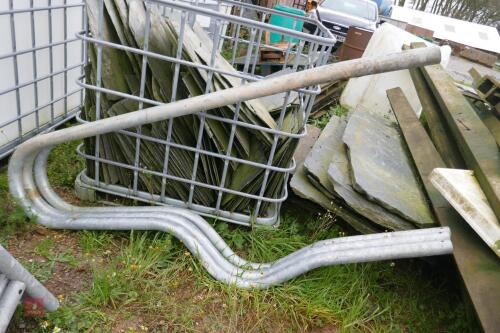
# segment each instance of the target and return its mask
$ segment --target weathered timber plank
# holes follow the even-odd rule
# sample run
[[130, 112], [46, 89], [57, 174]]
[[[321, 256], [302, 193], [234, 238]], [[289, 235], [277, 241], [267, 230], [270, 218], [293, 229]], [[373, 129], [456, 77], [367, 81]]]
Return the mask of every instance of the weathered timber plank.
[[[453, 139], [447, 126], [437, 101], [431, 92], [424, 78], [420, 68], [412, 68], [409, 71], [422, 107], [421, 119], [423, 117], [428, 127], [430, 136], [437, 150], [447, 166], [453, 168], [463, 168], [465, 164]], [[412, 43], [410, 48], [426, 47], [425, 43]]]
[[500, 317], [497, 312], [500, 307], [500, 267], [498, 259], [495, 255], [482, 241], [479, 237], [452, 207], [433, 185], [430, 181], [429, 176], [433, 169], [446, 166], [422, 125], [407, 102], [400, 88], [388, 90], [388, 96], [407, 145], [410, 151], [417, 170], [421, 178], [430, 200], [436, 217], [441, 225], [451, 227], [451, 237], [454, 249], [454, 258], [479, 320], [485, 332], [496, 332], [500, 326]]
[[483, 101], [475, 101], [471, 98], [466, 96], [468, 101], [472, 106], [474, 110], [479, 117], [488, 129], [494, 138], [498, 146], [500, 147], [500, 120], [494, 115], [492, 111], [487, 108]]
[[425, 78], [438, 102], [468, 168], [474, 171], [475, 175], [496, 215], [500, 220], [500, 157], [497, 144], [494, 138], [468, 102], [455, 86], [452, 79], [440, 65], [427, 66], [422, 69]]

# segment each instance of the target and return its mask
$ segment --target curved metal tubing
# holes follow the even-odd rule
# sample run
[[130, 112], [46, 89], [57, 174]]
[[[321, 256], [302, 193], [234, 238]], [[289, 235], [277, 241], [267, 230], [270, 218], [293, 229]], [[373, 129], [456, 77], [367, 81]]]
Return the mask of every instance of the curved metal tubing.
[[[29, 295], [34, 298], [40, 298], [44, 300], [44, 304], [47, 310], [52, 311], [58, 308], [59, 304], [57, 299], [33, 276], [4, 248], [0, 244], [0, 273], [4, 275], [9, 281], [19, 281], [23, 283], [29, 291]], [[2, 296], [1, 292], [0, 296]]]
[[281, 283], [315, 268], [329, 265], [445, 254], [452, 252], [449, 228], [437, 228], [347, 237], [316, 242], [272, 263], [251, 263], [237, 256], [211, 226], [201, 217], [185, 209], [169, 207], [77, 207], [64, 202], [50, 187], [46, 173], [46, 160], [52, 146], [68, 141], [75, 140], [193, 113], [243, 101], [335, 80], [434, 64], [440, 62], [440, 51], [437, 47], [406, 51], [381, 58], [365, 58], [325, 66], [290, 74], [200, 96], [89, 123], [38, 136], [20, 145], [11, 158], [9, 165], [9, 184], [11, 193], [30, 215], [36, 215], [38, 223], [50, 228], [83, 230], [156, 230], [170, 233], [182, 241], [215, 279], [245, 288], [265, 288]]
[[11, 319], [23, 295], [25, 288], [25, 283], [18, 281], [10, 281], [7, 285], [2, 294], [0, 294], [0, 332], [2, 333], [6, 331], [9, 325]]

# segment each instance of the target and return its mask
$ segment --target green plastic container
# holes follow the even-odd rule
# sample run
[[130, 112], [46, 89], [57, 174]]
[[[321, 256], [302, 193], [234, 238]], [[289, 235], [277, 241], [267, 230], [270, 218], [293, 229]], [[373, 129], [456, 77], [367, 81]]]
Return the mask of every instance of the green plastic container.
[[[298, 31], [302, 31], [304, 21], [295, 19], [290, 17], [283, 16], [276, 14], [272, 14], [270, 18], [269, 23], [273, 25]], [[299, 42], [299, 39], [288, 36], [285, 37], [284, 35], [277, 33], [270, 33], [270, 42], [273, 44], [278, 43], [282, 41], [290, 41], [295, 43]], [[299, 9], [278, 4], [273, 8], [276, 10], [300, 16], [304, 16], [305, 12]]]

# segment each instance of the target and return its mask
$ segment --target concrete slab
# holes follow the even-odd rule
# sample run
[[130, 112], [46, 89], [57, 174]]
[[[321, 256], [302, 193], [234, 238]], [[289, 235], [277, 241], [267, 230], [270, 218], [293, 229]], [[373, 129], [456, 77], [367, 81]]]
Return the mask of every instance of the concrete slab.
[[387, 209], [412, 222], [421, 227], [433, 226], [434, 222], [424, 194], [413, 171], [412, 164], [406, 152], [399, 132], [391, 120], [358, 108], [352, 115], [347, 125], [343, 138], [348, 148], [348, 156], [350, 161], [353, 187], [357, 191], [364, 194], [371, 200], [378, 203]]
[[299, 164], [291, 180], [290, 185], [295, 194], [300, 197], [311, 201], [319, 205], [325, 209], [331, 211], [341, 218], [359, 232], [363, 234], [374, 233], [380, 232], [380, 230], [370, 224], [370, 222], [365, 220], [356, 214], [351, 212], [327, 197], [310, 183], [306, 175], [304, 166]]
[[298, 145], [294, 154], [294, 158], [297, 165], [302, 164], [318, 139], [321, 133], [320, 129], [314, 126], [310, 125], [306, 125], [307, 132], [306, 136], [300, 139]]
[[336, 142], [342, 143], [342, 137], [346, 124], [345, 117], [339, 118], [341, 117], [332, 116], [330, 120], [321, 133], [313, 148], [304, 161], [304, 166], [308, 173], [314, 177], [326, 190], [332, 194], [334, 194], [334, 188], [328, 177], [328, 167], [334, 153], [334, 146]]
[[430, 174], [430, 179], [432, 183], [436, 188], [474, 230], [489, 247], [500, 257], [500, 225], [483, 192], [472, 171], [456, 169], [437, 168]]
[[361, 215], [386, 229], [393, 230], [407, 230], [415, 228], [411, 223], [392, 213], [377, 204], [370, 201], [360, 194], [356, 192], [353, 188], [350, 176], [350, 169], [349, 162], [345, 145], [341, 138], [347, 124], [347, 120], [345, 117], [336, 121], [338, 125], [337, 132], [340, 132], [340, 139], [328, 143], [329, 149], [332, 155], [327, 169], [328, 178], [334, 189], [335, 195], [343, 199], [349, 207]]

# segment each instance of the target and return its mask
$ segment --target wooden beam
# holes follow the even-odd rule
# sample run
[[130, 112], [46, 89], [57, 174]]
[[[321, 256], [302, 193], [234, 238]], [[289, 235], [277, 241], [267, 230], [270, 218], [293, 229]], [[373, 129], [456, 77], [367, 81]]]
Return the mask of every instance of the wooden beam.
[[474, 171], [476, 177], [498, 219], [500, 219], [500, 156], [497, 144], [494, 138], [463, 95], [458, 91], [452, 79], [440, 65], [433, 65], [422, 68], [423, 74], [433, 93], [444, 115], [450, 129], [457, 143], [462, 156], [468, 168]]
[[[422, 113], [420, 118], [424, 120], [428, 128], [430, 136], [437, 150], [447, 166], [453, 168], [464, 168], [465, 164], [447, 126], [437, 101], [431, 92], [430, 88], [426, 82], [420, 68], [412, 68], [409, 71], [422, 107]], [[415, 48], [426, 47], [426, 43], [411, 43], [410, 48], [414, 49]]]
[[429, 176], [434, 168], [445, 167], [445, 163], [434, 146], [430, 138], [412, 109], [400, 88], [395, 88], [387, 91], [388, 97], [395, 115], [399, 123], [402, 133], [433, 208], [436, 218], [442, 226], [448, 226], [451, 230], [451, 237], [454, 249], [454, 258], [479, 320], [485, 332], [497, 332], [500, 325], [500, 316], [497, 315], [500, 308], [500, 267], [498, 259], [473, 230], [451, 206], [430, 182]]

